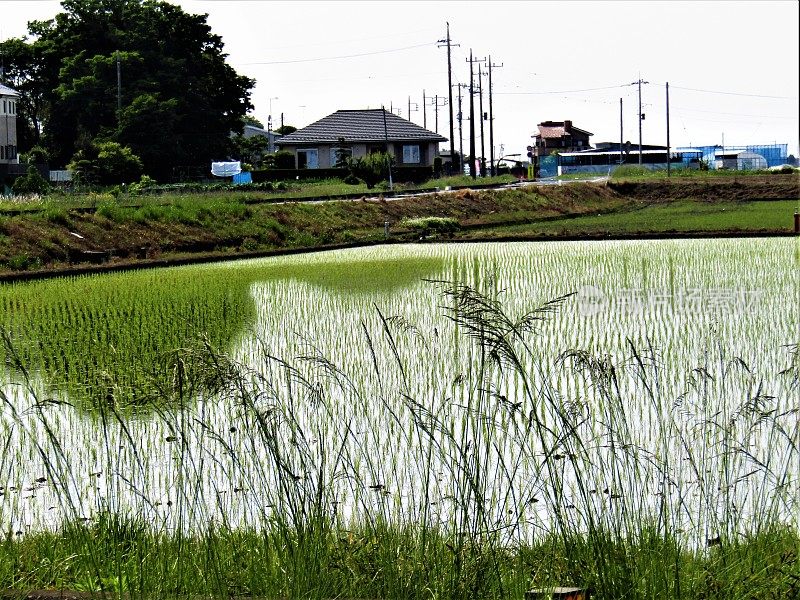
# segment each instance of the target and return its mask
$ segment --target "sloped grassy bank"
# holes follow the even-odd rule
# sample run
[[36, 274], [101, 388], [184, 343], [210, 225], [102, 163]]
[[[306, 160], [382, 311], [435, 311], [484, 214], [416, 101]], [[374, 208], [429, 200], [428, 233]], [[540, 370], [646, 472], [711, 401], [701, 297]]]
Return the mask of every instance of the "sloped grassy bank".
[[[510, 235], [522, 238], [627, 235], [640, 233], [733, 232], [789, 233], [792, 229], [792, 212], [800, 195], [800, 180], [793, 176], [774, 176], [765, 178], [744, 178], [740, 181], [611, 182], [607, 184], [575, 184], [478, 191], [465, 190], [404, 199], [369, 199], [306, 203], [278, 203], [266, 197], [262, 203], [253, 193], [193, 194], [136, 198], [135, 207], [104, 195], [94, 197], [88, 206], [74, 207], [56, 199], [46, 199], [37, 210], [0, 213], [0, 276], [72, 268], [142, 264], [157, 260], [192, 257], [221, 258], [284, 250], [296, 250], [385, 241], [387, 223], [390, 241], [418, 240], [420, 231], [406, 225], [411, 218], [442, 217], [454, 219], [463, 231], [451, 233], [453, 239], [488, 239]], [[662, 207], [676, 201], [682, 203], [682, 211], [672, 212]], [[696, 219], [695, 212], [711, 217]]]

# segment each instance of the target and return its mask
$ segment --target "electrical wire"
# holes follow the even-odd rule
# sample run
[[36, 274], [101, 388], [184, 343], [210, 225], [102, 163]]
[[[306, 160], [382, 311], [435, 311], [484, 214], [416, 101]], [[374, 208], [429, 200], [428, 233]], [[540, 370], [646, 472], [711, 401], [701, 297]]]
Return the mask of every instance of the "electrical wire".
[[362, 53], [328, 57], [321, 57], [306, 59], [300, 59], [277, 61], [264, 61], [244, 63], [240, 63], [240, 66], [267, 65], [290, 64], [337, 60], [353, 58], [398, 52], [424, 47], [436, 45], [436, 42], [431, 42], [399, 48]]

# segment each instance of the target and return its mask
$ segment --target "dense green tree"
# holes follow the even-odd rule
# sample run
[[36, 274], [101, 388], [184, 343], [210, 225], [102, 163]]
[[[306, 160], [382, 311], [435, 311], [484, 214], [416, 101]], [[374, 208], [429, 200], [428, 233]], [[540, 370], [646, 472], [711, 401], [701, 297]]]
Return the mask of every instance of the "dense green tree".
[[261, 121], [251, 114], [248, 114], [243, 117], [243, 125], [251, 125], [262, 129], [266, 129], [264, 125]]
[[133, 182], [138, 180], [142, 174], [143, 164], [139, 157], [132, 152], [130, 148], [113, 141], [104, 141], [78, 151], [67, 167], [76, 173], [78, 180], [87, 183], [107, 185]]
[[282, 126], [276, 129], [275, 132], [280, 135], [288, 135], [298, 130], [297, 129], [297, 128], [293, 126], [289, 125], [282, 125]]
[[[30, 40], [11, 39], [0, 45], [12, 86], [23, 94], [20, 103], [23, 137], [32, 145], [41, 138], [55, 166], [65, 165], [78, 150], [86, 151], [93, 142], [114, 141], [128, 147], [141, 158], [146, 172], [163, 179], [170, 175], [174, 166], [201, 165], [228, 155], [231, 148], [230, 132], [240, 132], [250, 104], [251, 79], [239, 75], [226, 63], [221, 37], [212, 34], [205, 15], [190, 15], [179, 7], [156, 0], [62, 0], [62, 11], [53, 20], [29, 22]], [[121, 110], [118, 110], [117, 83], [118, 64], [121, 75]]]

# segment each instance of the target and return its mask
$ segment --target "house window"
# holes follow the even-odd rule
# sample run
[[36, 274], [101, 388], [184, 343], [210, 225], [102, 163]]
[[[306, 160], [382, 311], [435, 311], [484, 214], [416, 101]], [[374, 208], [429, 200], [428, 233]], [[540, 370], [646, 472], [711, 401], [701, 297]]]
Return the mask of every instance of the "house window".
[[403, 145], [403, 164], [420, 164], [420, 145]]
[[352, 157], [352, 148], [334, 147], [330, 149], [330, 165], [333, 167], [340, 167], [345, 165], [346, 160]]
[[303, 149], [297, 151], [297, 163], [298, 169], [315, 169], [319, 168], [318, 159], [318, 151], [315, 147], [314, 149]]

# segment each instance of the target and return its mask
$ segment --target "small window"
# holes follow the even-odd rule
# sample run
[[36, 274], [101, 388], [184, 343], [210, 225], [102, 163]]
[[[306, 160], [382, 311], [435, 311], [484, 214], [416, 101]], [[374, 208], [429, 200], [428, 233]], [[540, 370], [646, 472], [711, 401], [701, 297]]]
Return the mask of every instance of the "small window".
[[6, 102], [8, 101], [4, 100], [3, 101], [3, 113], [5, 114], [7, 110], [7, 106]]
[[419, 145], [403, 145], [403, 164], [420, 164], [420, 149]]

